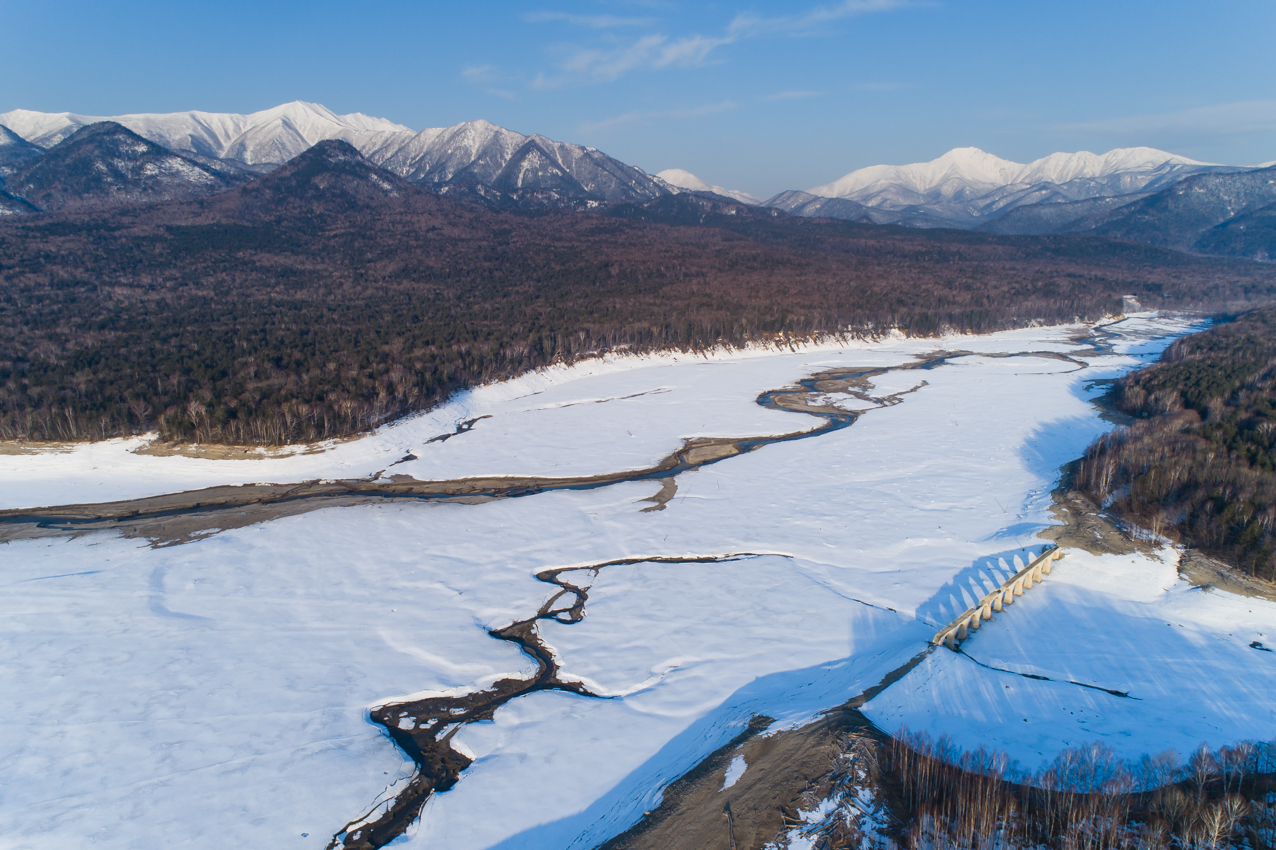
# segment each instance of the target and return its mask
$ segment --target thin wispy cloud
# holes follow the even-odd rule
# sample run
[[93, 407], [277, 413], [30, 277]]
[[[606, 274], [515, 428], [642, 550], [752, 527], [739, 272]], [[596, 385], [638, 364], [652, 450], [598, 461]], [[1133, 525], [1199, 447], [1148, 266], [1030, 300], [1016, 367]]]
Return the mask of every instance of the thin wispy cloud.
[[551, 78], [541, 77], [539, 87], [552, 89], [573, 81], [606, 82], [614, 80], [631, 71], [645, 69], [685, 68], [705, 64], [711, 52], [727, 41], [697, 35], [676, 39], [660, 34], [645, 35], [630, 44], [607, 48], [577, 48], [559, 65], [566, 74]]
[[762, 100], [767, 102], [806, 99], [818, 97], [822, 96], [822, 92], [811, 91], [807, 90], [791, 90], [764, 96]]
[[651, 26], [657, 19], [649, 17], [625, 17], [610, 15], [583, 15], [550, 11], [542, 11], [524, 14], [522, 18], [525, 22], [536, 23], [559, 22], [594, 29], [605, 29], [622, 27]]
[[[624, 43], [612, 36], [610, 43], [600, 46], [571, 46], [560, 64], [561, 74], [554, 76], [538, 75], [532, 85], [537, 88], [555, 88], [572, 83], [610, 82], [632, 71], [698, 67], [714, 62], [713, 53], [720, 48], [743, 40], [775, 35], [802, 36], [821, 34], [830, 23], [862, 15], [886, 12], [919, 5], [918, 0], [844, 0], [840, 3], [812, 7], [794, 14], [778, 16], [763, 16], [752, 13], [741, 13], [731, 20], [720, 35], [695, 34], [675, 37], [662, 33], [650, 33]], [[563, 13], [535, 13], [548, 16], [537, 20], [564, 20], [585, 19], [614, 20], [609, 16], [574, 16]]]
[[462, 69], [460, 73], [462, 77], [473, 84], [483, 86], [485, 93], [510, 100], [517, 100], [518, 96], [514, 92], [492, 85], [506, 79], [495, 65], [481, 65], [477, 66], [468, 66]]
[[795, 14], [776, 16], [762, 16], [755, 13], [741, 13], [735, 17], [728, 28], [728, 34], [741, 38], [781, 33], [793, 35], [809, 35], [818, 34], [821, 27], [834, 22], [862, 15], [885, 12], [922, 5], [914, 0], [844, 0], [844, 2], [814, 7]]
[[1144, 137], [1159, 133], [1169, 133], [1221, 137], [1276, 132], [1276, 100], [1256, 100], [1225, 104], [1064, 125], [1057, 127], [1059, 131], [1072, 134]]
[[489, 83], [494, 82], [497, 78], [497, 69], [492, 65], [482, 65], [480, 66], [470, 66], [466, 67], [461, 70], [461, 76], [473, 83]]
[[581, 132], [585, 133], [627, 125], [640, 124], [662, 119], [687, 120], [734, 110], [738, 106], [733, 100], [693, 107], [650, 111], [631, 111], [615, 117], [596, 122], [583, 123], [579, 128]]

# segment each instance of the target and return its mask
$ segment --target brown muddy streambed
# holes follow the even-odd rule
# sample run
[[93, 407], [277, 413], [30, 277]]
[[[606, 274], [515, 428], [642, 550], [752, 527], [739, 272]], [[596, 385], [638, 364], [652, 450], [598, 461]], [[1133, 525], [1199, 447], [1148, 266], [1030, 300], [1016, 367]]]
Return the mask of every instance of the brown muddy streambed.
[[[216, 532], [324, 508], [396, 500], [477, 503], [559, 490], [586, 490], [632, 481], [660, 481], [662, 485], [647, 511], [662, 510], [676, 492], [676, 475], [774, 444], [813, 438], [849, 427], [865, 411], [893, 405], [926, 385], [925, 379], [909, 390], [879, 397], [871, 394], [871, 378], [896, 371], [933, 369], [959, 357], [1040, 357], [1067, 361], [1085, 369], [1086, 363], [1058, 352], [983, 353], [957, 351], [936, 353], [899, 367], [843, 368], [818, 373], [792, 386], [763, 393], [756, 401], [766, 408], [816, 416], [824, 421], [812, 429], [762, 437], [692, 439], [653, 467], [634, 471], [565, 478], [537, 477], [481, 477], [429, 482], [382, 472], [368, 479], [307, 481], [298, 483], [215, 487], [119, 502], [0, 511], [0, 541], [115, 531], [127, 537], [148, 539], [154, 547], [182, 544]], [[536, 672], [528, 678], [503, 678], [483, 690], [455, 696], [437, 696], [386, 704], [372, 709], [369, 715], [418, 767], [414, 776], [397, 792], [337, 832], [328, 847], [364, 850], [383, 847], [400, 835], [415, 821], [431, 794], [451, 789], [471, 760], [450, 746], [456, 731], [469, 723], [491, 719], [497, 709], [516, 698], [539, 690], [558, 690], [596, 697], [577, 682], [562, 678], [552, 651], [541, 640], [536, 625], [545, 619], [571, 625], [584, 619], [589, 582], [607, 567], [645, 563], [684, 564], [723, 563], [757, 556], [762, 553], [736, 552], [718, 555], [678, 557], [654, 556], [627, 558], [540, 571], [536, 578], [556, 588], [534, 615], [489, 632], [493, 638], [514, 643], [536, 664]], [[864, 411], [850, 411], [827, 402], [832, 395], [844, 395], [863, 403]], [[1105, 353], [1107, 341], [1097, 328], [1086, 341], [1092, 353]], [[462, 435], [476, 426], [476, 418], [441, 439]]]
[[[65, 505], [56, 507], [0, 510], [0, 541], [114, 530], [130, 538], [145, 538], [157, 546], [181, 544], [211, 533], [329, 507], [398, 500], [475, 503], [560, 490], [586, 490], [634, 481], [670, 481], [680, 474], [769, 445], [820, 436], [850, 426], [861, 414], [829, 405], [813, 404], [812, 398], [829, 393], [844, 392], [874, 408], [898, 404], [906, 392], [877, 398], [868, 394], [869, 378], [899, 369], [930, 369], [960, 354], [945, 354], [900, 367], [830, 370], [800, 381], [798, 385], [764, 393], [756, 401], [767, 408], [813, 415], [825, 420], [813, 429], [761, 437], [686, 439], [684, 445], [654, 466], [640, 470], [575, 477], [496, 476], [427, 481], [382, 472], [365, 479], [313, 480], [290, 484], [258, 484], [220, 486], [116, 502]], [[478, 420], [471, 420], [456, 433], [467, 433]]]
[[417, 765], [417, 772], [396, 796], [374, 808], [370, 813], [346, 825], [329, 844], [330, 850], [341, 847], [357, 850], [382, 847], [401, 834], [416, 819], [430, 794], [451, 789], [471, 760], [451, 747], [451, 740], [456, 731], [472, 722], [491, 719], [498, 708], [515, 698], [541, 690], [559, 690], [598, 698], [581, 684], [560, 678], [560, 668], [552, 652], [541, 640], [535, 624], [546, 619], [569, 625], [583, 621], [589, 583], [608, 567], [646, 563], [677, 564], [725, 563], [755, 556], [759, 553], [736, 553], [718, 556], [686, 557], [634, 557], [581, 566], [549, 569], [536, 574], [537, 579], [557, 587], [534, 616], [488, 632], [493, 638], [517, 644], [538, 665], [532, 677], [501, 679], [485, 690], [454, 696], [431, 697], [394, 703], [372, 709], [370, 715]]

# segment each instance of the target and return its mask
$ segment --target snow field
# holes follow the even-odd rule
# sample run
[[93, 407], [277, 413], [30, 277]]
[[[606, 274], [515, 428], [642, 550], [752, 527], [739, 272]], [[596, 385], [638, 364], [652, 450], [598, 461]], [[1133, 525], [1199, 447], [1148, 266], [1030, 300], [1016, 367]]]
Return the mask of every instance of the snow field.
[[[1017, 330], [987, 337], [963, 336], [936, 340], [893, 338], [884, 342], [827, 343], [786, 354], [767, 349], [712, 353], [706, 357], [684, 355], [616, 356], [546, 369], [462, 393], [446, 405], [387, 426], [356, 440], [327, 444], [314, 453], [299, 445], [290, 456], [219, 460], [178, 456], [162, 457], [134, 454], [149, 438], [118, 439], [36, 454], [0, 455], [0, 509], [121, 500], [218, 485], [368, 477], [380, 471], [430, 480], [486, 475], [576, 476], [648, 467], [680, 447], [685, 436], [762, 436], [815, 427], [819, 421], [764, 409], [754, 402], [757, 395], [833, 365], [896, 366], [938, 348], [1009, 351], [1021, 340], [1032, 340], [1033, 347], [1068, 351], [1067, 336], [1079, 328]], [[458, 423], [482, 416], [470, 432], [432, 443], [431, 438], [454, 432]], [[392, 466], [410, 453], [419, 459]]]
[[[532, 668], [512, 645], [490, 639], [485, 630], [532, 615], [555, 588], [533, 578], [539, 570], [633, 557], [761, 553], [761, 557], [718, 564], [640, 564], [606, 568], [592, 583], [583, 623], [539, 627], [571, 676], [613, 696], [602, 700], [546, 691], [510, 702], [491, 721], [460, 729], [457, 743], [477, 759], [453, 790], [433, 797], [404, 846], [538, 848], [594, 846], [658, 803], [660, 788], [736, 734], [754, 713], [794, 726], [862, 691], [918, 652], [935, 629], [971, 604], [988, 564], [1040, 550], [1056, 471], [1108, 427], [1095, 416], [1089, 381], [1114, 375], [1157, 353], [1184, 324], [1143, 319], [1123, 322], [1127, 353], [1093, 357], [1093, 369], [1045, 357], [964, 357], [934, 369], [898, 371], [873, 380], [875, 395], [928, 385], [842, 431], [763, 448], [677, 477], [678, 491], [663, 512], [641, 513], [657, 481], [471, 505], [401, 503], [321, 510], [158, 550], [106, 535], [7, 544], [0, 599], [0, 670], [11, 687], [0, 693], [0, 829], [19, 847], [59, 847], [95, 841], [105, 847], [323, 846], [346, 821], [361, 815], [411, 768], [366, 718], [367, 708], [416, 693], [467, 690]], [[230, 480], [294, 480], [371, 473], [410, 450], [420, 459], [394, 468], [424, 479], [486, 472], [570, 474], [647, 466], [689, 437], [783, 433], [819, 424], [816, 418], [759, 408], [755, 396], [829, 367], [898, 364], [937, 347], [995, 352], [1074, 350], [1065, 327], [941, 341], [898, 340], [793, 353], [594, 361], [475, 390], [442, 409], [319, 454], [256, 462], [132, 456], [115, 445], [56, 455], [4, 457], [3, 497], [12, 504], [84, 500], [83, 491], [158, 492]], [[1005, 674], [970, 665], [949, 689], [936, 677], [954, 667], [943, 651], [870, 704], [882, 713], [897, 692], [932, 707], [909, 725], [941, 731], [964, 724], [996, 740], [1015, 737], [998, 711]], [[1128, 699], [1112, 714], [1103, 692], [1013, 676], [1013, 687], [1046, 689], [1039, 712], [1105, 708], [1110, 735], [1151, 734], [1172, 720], [1196, 735], [1202, 722]], [[998, 664], [1035, 665], [1051, 676], [1066, 662], [1106, 683], [1139, 672], [1044, 654], [1027, 639], [997, 651]], [[1079, 561], [1069, 556], [1050, 579], [966, 644], [973, 655], [1031, 612]], [[1127, 599], [1104, 615], [1113, 631], [1143, 629]], [[1252, 678], [1269, 653], [1229, 657], [1229, 674]], [[439, 444], [423, 441], [486, 412], [474, 430]], [[1232, 725], [1254, 727], [1260, 705], [1234, 702]], [[1186, 610], [1224, 594], [1182, 593]]]
[[[0, 672], [7, 684], [0, 692], [0, 829], [20, 847], [113, 846], [323, 846], [339, 825], [332, 822], [339, 812], [353, 815], [393, 781], [410, 775], [413, 766], [366, 722], [367, 706], [394, 693], [480, 684], [489, 678], [530, 672], [532, 665], [513, 647], [492, 640], [473, 624], [485, 618], [501, 621], [541, 599], [540, 589], [530, 580], [524, 593], [500, 584], [487, 590], [450, 583], [457, 564], [433, 558], [434, 571], [423, 571], [411, 530], [391, 510], [374, 519], [359, 509], [219, 535], [194, 545], [157, 550], [108, 536], [14, 543], [4, 546], [4, 615], [0, 622]], [[395, 547], [370, 547], [364, 535], [396, 537]]]
[[[1096, 556], [1074, 549], [1054, 565], [1053, 575], [983, 627], [961, 647], [963, 655], [941, 650], [869, 704], [864, 713], [888, 731], [903, 725], [948, 735], [965, 748], [991, 743], [1033, 770], [1063, 748], [1100, 740], [1128, 759], [1173, 749], [1184, 759], [1203, 741], [1213, 748], [1243, 740], [1269, 740], [1276, 736], [1276, 654], [1251, 647], [1251, 642], [1276, 643], [1276, 602], [1196, 588], [1177, 577], [1177, 551], [1169, 547], [1154, 555]], [[1034, 680], [1018, 674], [1046, 677], [1051, 681]]]
[[[541, 635], [559, 652], [565, 677], [579, 678], [602, 694], [624, 694], [622, 698], [601, 700], [542, 692], [499, 709], [495, 723], [464, 726], [457, 739], [479, 758], [452, 791], [432, 799], [412, 844], [455, 848], [510, 847], [593, 847], [625, 828], [659, 801], [652, 792], [739, 733], [755, 713], [797, 724], [875, 683], [893, 667], [893, 658], [924, 639], [924, 630], [895, 614], [854, 603], [804, 575], [803, 565], [775, 555], [721, 564], [639, 564], [607, 568], [594, 583], [583, 622], [571, 626], [542, 622]], [[474, 817], [502, 800], [499, 819]]]

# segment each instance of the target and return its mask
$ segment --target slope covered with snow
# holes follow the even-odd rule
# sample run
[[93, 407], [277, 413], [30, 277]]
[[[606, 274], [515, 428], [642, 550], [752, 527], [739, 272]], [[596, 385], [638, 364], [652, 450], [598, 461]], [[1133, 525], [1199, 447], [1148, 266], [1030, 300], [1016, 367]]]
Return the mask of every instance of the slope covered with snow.
[[899, 166], [879, 165], [856, 170], [831, 183], [808, 190], [810, 194], [825, 197], [849, 198], [870, 205], [886, 206], [915, 199], [948, 200], [978, 197], [994, 189], [1014, 185], [1063, 184], [1076, 180], [1094, 180], [1108, 183], [1135, 182], [1142, 176], [1151, 177], [1172, 169], [1201, 170], [1212, 166], [1147, 147], [1118, 149], [1099, 155], [1084, 151], [1075, 153], [1055, 153], [1027, 164], [1022, 164], [1003, 159], [973, 147], [953, 149], [933, 161]]
[[583, 201], [645, 201], [670, 192], [667, 186], [635, 167], [629, 166], [593, 148], [551, 140], [541, 135], [527, 136], [479, 119], [444, 128], [427, 128], [393, 149], [387, 147], [368, 153], [370, 159], [404, 178], [445, 191], [472, 191], [487, 201], [523, 206], [564, 206]]
[[763, 200], [739, 190], [732, 190], [708, 183], [695, 175], [682, 169], [667, 169], [657, 173], [657, 177], [674, 187], [699, 192], [709, 192], [731, 198], [752, 205], [760, 205]]
[[68, 137], [80, 127], [103, 121], [119, 123], [149, 140], [177, 152], [232, 159], [251, 165], [278, 165], [322, 140], [339, 139], [349, 142], [364, 153], [397, 140], [400, 144], [412, 135], [411, 129], [386, 120], [357, 113], [339, 115], [318, 104], [297, 101], [246, 115], [195, 111], [159, 114], [132, 114], [106, 117], [80, 115], [72, 113], [43, 113], [20, 109], [0, 114], [0, 121], [29, 142], [48, 148]]
[[[965, 608], [988, 568], [1040, 549], [1058, 469], [1107, 427], [1091, 404], [1097, 378], [1111, 378], [1156, 355], [1184, 324], [1134, 319], [1115, 327], [1116, 349], [1099, 353], [1076, 342], [1077, 328], [1039, 328], [943, 341], [896, 338], [771, 353], [757, 351], [587, 361], [472, 390], [439, 409], [317, 453], [276, 459], [216, 460], [132, 455], [130, 440], [41, 454], [0, 456], [0, 495], [7, 506], [95, 500], [221, 483], [363, 477], [387, 469], [420, 479], [536, 472], [555, 475], [644, 468], [692, 436], [777, 434], [817, 426], [814, 417], [759, 407], [758, 394], [831, 367], [900, 367], [937, 347], [972, 352], [926, 370], [891, 371], [871, 377], [873, 395], [915, 390], [842, 430], [761, 448], [679, 476], [664, 511], [642, 512], [661, 485], [644, 481], [471, 504], [401, 501], [328, 508], [159, 548], [106, 533], [8, 543], [0, 606], [9, 661], [0, 700], [0, 781], [7, 790], [0, 825], [19, 846], [275, 846], [322, 848], [345, 823], [399, 790], [413, 767], [368, 718], [368, 708], [410, 693], [461, 694], [531, 670], [528, 658], [486, 632], [533, 613], [555, 589], [533, 577], [539, 569], [633, 558], [594, 576], [581, 623], [542, 621], [540, 632], [567, 674], [607, 700], [550, 690], [518, 698], [456, 733], [455, 744], [475, 760], [452, 790], [433, 796], [399, 847], [595, 847], [652, 809], [667, 782], [734, 737], [756, 713], [796, 725], [874, 684], [923, 649], [934, 630]], [[1276, 684], [1276, 666], [1247, 644], [1276, 614], [1272, 604], [1190, 591], [1166, 558], [1097, 562], [1069, 555], [1050, 578], [966, 644], [986, 668], [943, 650], [868, 705], [882, 723], [994, 740], [1028, 765], [1064, 746], [1102, 739], [1124, 754], [1276, 734], [1266, 693]], [[759, 555], [716, 564], [659, 564], [639, 558], [743, 552]], [[473, 428], [443, 442], [431, 439], [479, 416]], [[1198, 669], [1225, 661], [1228, 681]], [[1042, 354], [1067, 351], [1089, 368]], [[1127, 700], [1086, 685], [1130, 692]], [[826, 401], [859, 406], [833, 391]]]
[[320, 105], [298, 101], [247, 115], [199, 112], [102, 117], [21, 110], [0, 114], [0, 121], [25, 142], [45, 148], [53, 147], [85, 125], [106, 121], [118, 123], [146, 139], [178, 153], [229, 160], [260, 170], [276, 167], [325, 139], [346, 141], [374, 162], [405, 178], [444, 191], [473, 195], [475, 199], [515, 206], [570, 206], [588, 202], [645, 201], [670, 193], [670, 187], [637, 168], [625, 164], [593, 148], [551, 140], [539, 135], [528, 136], [480, 120], [415, 132], [404, 126], [358, 113], [339, 115]]
[[[1234, 167], [1208, 164], [1147, 147], [1116, 149], [1100, 156], [1089, 152], [1055, 153], [1026, 164], [1003, 159], [976, 148], [957, 148], [932, 161], [899, 166], [881, 165], [858, 169], [833, 182], [810, 189], [805, 195], [854, 202], [872, 209], [872, 221], [920, 226], [980, 227], [1016, 209], [1033, 205], [1066, 204], [1092, 199], [1153, 192], [1194, 174], [1215, 171], [1237, 171]], [[844, 217], [837, 206], [803, 201], [798, 214]], [[767, 202], [768, 206], [795, 206], [788, 192]]]

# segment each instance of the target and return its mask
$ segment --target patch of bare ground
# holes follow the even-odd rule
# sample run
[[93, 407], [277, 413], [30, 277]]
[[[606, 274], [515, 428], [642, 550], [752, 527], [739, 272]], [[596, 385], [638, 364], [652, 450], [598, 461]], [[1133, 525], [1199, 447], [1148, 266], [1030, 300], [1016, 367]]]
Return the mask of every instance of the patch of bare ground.
[[[351, 437], [330, 440], [320, 444], [277, 447], [224, 445], [220, 444], [186, 444], [155, 440], [147, 443], [133, 450], [133, 454], [156, 457], [181, 457], [217, 460], [249, 460], [276, 459], [319, 454], [329, 450], [336, 444], [358, 438]], [[70, 453], [80, 446], [87, 445], [91, 441], [59, 442], [15, 440], [0, 440], [0, 456], [33, 455], [52, 453]]]
[[314, 480], [293, 484], [262, 484], [222, 486], [116, 502], [0, 510], [0, 542], [116, 529], [126, 537], [147, 539], [156, 545], [171, 545], [188, 541], [216, 530], [241, 527], [325, 508], [401, 499], [474, 503], [564, 489], [587, 489], [633, 480], [671, 480], [675, 475], [778, 441], [809, 436], [849, 425], [855, 416], [843, 413], [838, 417], [830, 416], [826, 425], [806, 432], [742, 440], [712, 438], [689, 440], [680, 449], [649, 469], [569, 478], [494, 476], [423, 482], [406, 475], [346, 480]]
[[[801, 727], [760, 735], [772, 721], [758, 715], [742, 733], [664, 788], [661, 805], [646, 813], [636, 825], [602, 845], [598, 850], [760, 850], [797, 821], [799, 809], [810, 799], [822, 799], [830, 793], [848, 733], [885, 740], [885, 736], [858, 709], [907, 674], [933, 650], [929, 647], [850, 700], [823, 713], [818, 719]], [[730, 787], [723, 788], [729, 764], [739, 755], [748, 767]]]
[[45, 453], [68, 453], [84, 443], [57, 442], [29, 441], [0, 440], [0, 456], [34, 455]]
[[677, 493], [677, 485], [676, 478], [670, 477], [662, 480], [660, 490], [653, 496], [640, 500], [642, 502], [652, 502], [650, 506], [644, 508], [639, 512], [646, 513], [663, 511]]
[[1051, 540], [1062, 548], [1080, 549], [1094, 555], [1109, 554], [1124, 555], [1140, 551], [1147, 552], [1152, 550], [1148, 544], [1134, 540], [1083, 494], [1064, 486], [1054, 490], [1051, 514], [1062, 524], [1048, 527], [1036, 535], [1041, 538]]
[[[1155, 548], [1145, 541], [1133, 539], [1108, 515], [1083, 494], [1074, 490], [1061, 488], [1055, 491], [1051, 512], [1062, 524], [1042, 530], [1037, 536], [1054, 541], [1059, 547], [1080, 549], [1092, 554], [1109, 554], [1124, 555], [1136, 552], [1151, 553]], [[1190, 547], [1180, 548], [1179, 574], [1195, 586], [1221, 590], [1242, 596], [1276, 601], [1276, 584], [1246, 574], [1225, 562]]]
[[[1080, 549], [1094, 555], [1106, 554], [1125, 555], [1136, 552], [1151, 553], [1155, 548], [1145, 540], [1132, 538], [1112, 517], [1098, 507], [1084, 494], [1062, 486], [1054, 492], [1051, 513], [1062, 524], [1042, 530], [1037, 536], [1054, 541], [1059, 547]], [[1180, 548], [1179, 575], [1196, 586], [1221, 590], [1242, 596], [1276, 601], [1276, 584], [1247, 574], [1223, 561], [1190, 547]]]
[[[773, 720], [757, 715], [742, 733], [664, 789], [662, 803], [628, 831], [602, 845], [600, 850], [758, 850], [775, 837], [795, 813], [804, 792], [822, 786], [839, 756], [838, 737], [848, 719], [838, 714], [827, 716], [799, 730], [759, 735]], [[727, 768], [736, 756], [742, 756], [748, 767], [732, 786], [723, 789]]]
[[1276, 601], [1276, 584], [1243, 573], [1224, 562], [1191, 548], [1185, 548], [1180, 553], [1179, 574], [1194, 585], [1201, 587], [1221, 590], [1245, 597]]
[[321, 444], [279, 447], [223, 445], [219, 444], [186, 444], [154, 440], [134, 450], [134, 454], [158, 457], [181, 457], [217, 460], [248, 460], [277, 459], [320, 454], [330, 449], [338, 442], [348, 441], [344, 439], [331, 441]]

